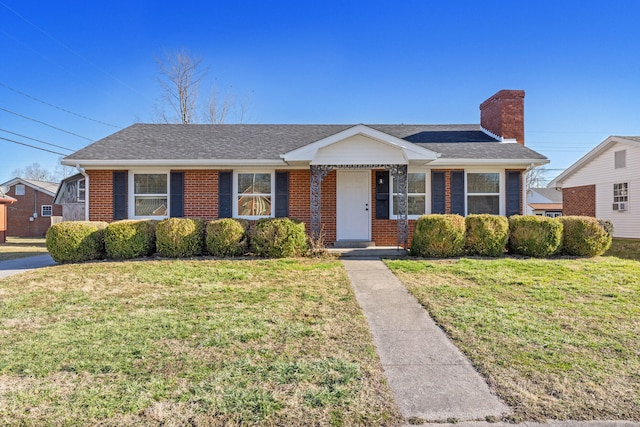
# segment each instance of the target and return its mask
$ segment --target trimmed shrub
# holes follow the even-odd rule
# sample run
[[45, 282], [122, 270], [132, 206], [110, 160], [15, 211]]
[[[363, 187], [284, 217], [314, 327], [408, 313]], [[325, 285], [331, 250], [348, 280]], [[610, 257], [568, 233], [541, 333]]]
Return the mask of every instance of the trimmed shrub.
[[150, 255], [155, 252], [155, 226], [156, 222], [152, 220], [124, 220], [111, 223], [107, 226], [104, 232], [105, 249], [107, 257], [113, 259], [130, 259]]
[[562, 223], [555, 219], [539, 216], [526, 216], [514, 215], [509, 218], [509, 235], [508, 248], [511, 253], [516, 254], [533, 257], [547, 257], [553, 255], [559, 250], [562, 240]]
[[197, 256], [203, 254], [204, 242], [204, 220], [191, 218], [168, 218], [157, 223], [156, 228], [156, 249], [159, 255], [166, 257], [176, 258]]
[[509, 235], [509, 226], [508, 219], [503, 216], [484, 214], [473, 214], [465, 217], [466, 231], [466, 240], [465, 245], [466, 249], [469, 254], [489, 257], [498, 257], [503, 255], [505, 251]]
[[208, 252], [212, 255], [221, 257], [230, 256], [238, 256], [244, 254], [248, 245], [248, 235], [247, 230], [249, 223], [247, 220], [227, 218], [208, 221], [206, 228], [206, 247]]
[[107, 225], [107, 222], [72, 221], [65, 221], [51, 226], [46, 233], [46, 246], [49, 253], [55, 262], [64, 263], [79, 262], [104, 258], [104, 230]]
[[591, 257], [603, 254], [610, 246], [612, 241], [612, 237], [603, 227], [596, 218], [583, 216], [565, 216], [557, 218], [563, 225], [562, 253], [569, 255]]
[[296, 256], [300, 256], [306, 253], [307, 249], [307, 237], [305, 231], [305, 223], [287, 218], [265, 218], [257, 221], [250, 239], [250, 246], [253, 252], [259, 256], [276, 258]]
[[465, 243], [465, 218], [459, 215], [447, 214], [432, 214], [421, 216], [416, 222], [412, 239], [411, 254], [416, 256], [425, 257], [435, 257], [439, 258], [460, 256], [463, 252]]

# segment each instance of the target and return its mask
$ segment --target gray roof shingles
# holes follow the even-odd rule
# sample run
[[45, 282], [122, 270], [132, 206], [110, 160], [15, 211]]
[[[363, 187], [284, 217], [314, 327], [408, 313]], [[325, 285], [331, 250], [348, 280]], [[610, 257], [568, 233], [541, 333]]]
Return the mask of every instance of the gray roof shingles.
[[[330, 136], [355, 125], [253, 125], [224, 124], [220, 125], [134, 124], [67, 156], [66, 161], [99, 160], [188, 160], [205, 159], [220, 160], [280, 159], [281, 155]], [[545, 159], [545, 157], [517, 143], [502, 143], [480, 129], [480, 125], [366, 125], [372, 128], [423, 147], [440, 153], [442, 158], [507, 159]]]

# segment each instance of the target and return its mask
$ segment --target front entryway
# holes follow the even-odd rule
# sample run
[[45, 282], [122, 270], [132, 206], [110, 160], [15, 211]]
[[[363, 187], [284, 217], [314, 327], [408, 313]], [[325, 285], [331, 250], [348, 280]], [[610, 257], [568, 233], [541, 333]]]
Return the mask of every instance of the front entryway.
[[337, 175], [337, 240], [354, 240], [369, 241], [371, 237], [370, 231], [371, 227], [371, 205], [370, 186], [371, 172], [366, 170], [362, 171], [346, 171], [338, 170]]

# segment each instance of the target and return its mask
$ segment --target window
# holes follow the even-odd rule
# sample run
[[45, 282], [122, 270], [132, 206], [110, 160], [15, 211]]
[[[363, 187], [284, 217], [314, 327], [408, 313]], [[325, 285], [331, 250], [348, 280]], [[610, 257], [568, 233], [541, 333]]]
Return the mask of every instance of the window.
[[[426, 198], [426, 173], [408, 173], [408, 187], [407, 191], [408, 195], [407, 206], [407, 213], [409, 217], [417, 217], [425, 214]], [[398, 216], [398, 199], [399, 195], [398, 190], [398, 184], [396, 180], [393, 180], [393, 190], [392, 213], [394, 216]]]
[[628, 208], [628, 183], [624, 182], [626, 183], [621, 183], [613, 184], [613, 211], [626, 211]]
[[267, 217], [272, 216], [272, 193], [273, 189], [272, 182], [272, 173], [238, 173], [236, 176], [236, 186], [237, 216], [242, 217]]
[[133, 193], [134, 217], [164, 217], [168, 216], [167, 200], [168, 200], [168, 173], [135, 173], [133, 176]]
[[489, 214], [500, 215], [500, 173], [468, 173], [466, 177], [467, 187], [467, 214]]
[[83, 202], [85, 201], [85, 197], [86, 187], [85, 179], [79, 179], [77, 183], [77, 201], [79, 202]]
[[626, 150], [620, 150], [622, 151], [618, 151], [614, 152], [614, 165], [615, 169], [624, 168], [626, 167]]
[[44, 217], [51, 217], [52, 215], [52, 205], [42, 205], [41, 208], [41, 216]]
[[15, 195], [18, 196], [24, 196], [25, 194], [25, 185], [24, 185], [19, 184], [15, 186]]
[[544, 216], [552, 218], [562, 217], [562, 213], [560, 212], [545, 212]]

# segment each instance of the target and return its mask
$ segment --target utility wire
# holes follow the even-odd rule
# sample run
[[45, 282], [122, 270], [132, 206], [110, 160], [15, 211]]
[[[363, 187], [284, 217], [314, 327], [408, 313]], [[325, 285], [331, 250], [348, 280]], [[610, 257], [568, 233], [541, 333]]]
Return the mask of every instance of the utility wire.
[[122, 129], [122, 127], [88, 117], [71, 111], [42, 100], [32, 96], [12, 87], [0, 82], [0, 86], [19, 94], [30, 99], [41, 103], [48, 106], [52, 107], [69, 114], [91, 121], [107, 126], [119, 129]]
[[68, 154], [61, 153], [54, 151], [35, 146], [17, 141], [10, 139], [2, 137], [0, 137], [0, 140], [2, 140], [10, 142], [28, 147], [47, 152], [63, 156], [67, 156]]
[[1, 1], [0, 0], [0, 5], [2, 6], [27, 23], [39, 31], [50, 39], [81, 59], [88, 64], [92, 66], [107, 76], [113, 79], [124, 86], [140, 95], [146, 96], [140, 92], [117, 77], [101, 68], [97, 65], [78, 53], [62, 42], [14, 10]]
[[93, 142], [95, 140], [78, 134], [52, 125], [42, 121], [26, 116], [4, 108], [0, 107], [0, 110], [21, 117], [44, 125], [54, 129], [74, 136]]
[[0, 128], [0, 131], [7, 133], [24, 138], [38, 142], [51, 146], [58, 148], [59, 148], [70, 151], [76, 151], [62, 146], [57, 145], [41, 140], [24, 135], [10, 131]]

